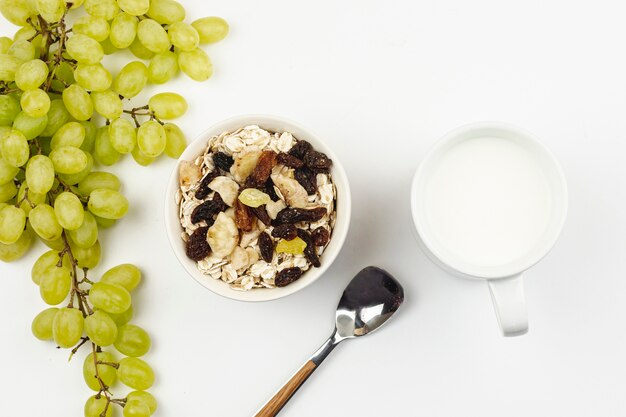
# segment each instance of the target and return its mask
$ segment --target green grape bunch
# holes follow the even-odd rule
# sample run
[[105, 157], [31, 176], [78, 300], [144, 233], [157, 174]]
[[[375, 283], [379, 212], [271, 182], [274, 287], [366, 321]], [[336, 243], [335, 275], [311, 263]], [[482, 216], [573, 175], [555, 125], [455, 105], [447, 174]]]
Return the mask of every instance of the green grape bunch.
[[[148, 417], [156, 411], [156, 400], [147, 390], [153, 385], [155, 377], [152, 367], [140, 358], [150, 350], [151, 340], [146, 331], [130, 322], [133, 312], [131, 293], [143, 279], [140, 270], [131, 264], [121, 264], [107, 271], [97, 280], [87, 273], [98, 265], [101, 255], [98, 229], [112, 226], [128, 212], [129, 205], [117, 176], [101, 168], [114, 164], [129, 154], [139, 165], [147, 166], [163, 154], [177, 159], [186, 147], [185, 134], [171, 121], [186, 113], [188, 104], [182, 96], [171, 91], [154, 94], [145, 105], [129, 108], [128, 103], [148, 85], [163, 85], [181, 72], [195, 81], [204, 81], [211, 77], [213, 70], [211, 59], [198, 45], [219, 42], [229, 33], [228, 23], [219, 17], [205, 17], [185, 24], [185, 8], [175, 0], [0, 0], [0, 11], [7, 20], [19, 27], [12, 38], [0, 35], [0, 261], [11, 262], [24, 256], [38, 237], [50, 249], [37, 258], [30, 275], [47, 307], [32, 322], [32, 333], [40, 340], [53, 341], [58, 347], [70, 349], [70, 358], [84, 346], [90, 350], [83, 367], [84, 382], [95, 392], [84, 405], [85, 417], [111, 417], [117, 405], [122, 407], [124, 417]], [[137, 58], [126, 64], [115, 76], [102, 63], [103, 57], [127, 49]], [[117, 380], [134, 391], [116, 398], [112, 391]], [[70, 27], [67, 16], [81, 7], [86, 12]]]

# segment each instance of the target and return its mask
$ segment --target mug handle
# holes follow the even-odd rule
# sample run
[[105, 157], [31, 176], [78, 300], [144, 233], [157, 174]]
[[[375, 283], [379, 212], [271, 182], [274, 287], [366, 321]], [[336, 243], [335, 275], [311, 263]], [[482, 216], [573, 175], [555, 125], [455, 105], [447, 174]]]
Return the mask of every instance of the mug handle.
[[489, 280], [488, 284], [497, 318], [503, 335], [507, 337], [523, 335], [528, 332], [528, 317], [524, 293], [522, 274], [518, 274], [507, 278], [493, 279]]

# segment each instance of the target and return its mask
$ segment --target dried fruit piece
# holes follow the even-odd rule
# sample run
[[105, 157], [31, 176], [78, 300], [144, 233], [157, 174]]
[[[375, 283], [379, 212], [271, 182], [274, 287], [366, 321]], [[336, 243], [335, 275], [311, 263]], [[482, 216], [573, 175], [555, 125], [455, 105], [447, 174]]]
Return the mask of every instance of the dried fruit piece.
[[221, 194], [215, 193], [212, 199], [204, 202], [195, 208], [191, 215], [191, 222], [195, 224], [203, 220], [206, 221], [210, 227], [213, 223], [213, 217], [217, 214], [225, 210], [227, 207], [220, 195]]
[[329, 242], [330, 238], [330, 232], [324, 227], [320, 226], [311, 232], [311, 236], [314, 244], [316, 245], [314, 246], [324, 246]]
[[297, 280], [302, 276], [303, 272], [300, 268], [294, 267], [286, 268], [280, 271], [275, 278], [275, 285], [278, 287], [283, 287]]
[[292, 224], [304, 221], [309, 222], [314, 222], [319, 221], [325, 214], [326, 216], [327, 210], [323, 207], [318, 207], [311, 209], [291, 208], [287, 208], [280, 211], [277, 216], [273, 223], [275, 225], [279, 225], [287, 223], [291, 223]]
[[297, 237], [297, 227], [293, 224], [283, 224], [275, 227], [272, 231], [272, 236], [276, 238], [280, 238], [288, 240], [291, 240]]
[[219, 193], [225, 203], [230, 207], [232, 207], [237, 197], [239, 189], [239, 185], [233, 180], [227, 177], [223, 176], [218, 176], [211, 181], [208, 186], [211, 189]]
[[299, 168], [303, 166], [303, 164], [304, 164], [302, 160], [290, 154], [281, 152], [282, 153], [279, 153], [277, 157], [277, 161], [278, 163], [288, 167], [295, 168]]
[[207, 237], [208, 227], [200, 227], [193, 232], [186, 243], [186, 256], [195, 261], [199, 261], [203, 259], [210, 254], [211, 249], [207, 241]]
[[309, 232], [302, 229], [298, 229], [298, 237], [303, 240], [307, 244], [304, 250], [304, 254], [306, 258], [312, 265], [316, 267], [320, 267], [321, 263], [318, 255], [317, 254], [315, 245]]
[[261, 154], [261, 150], [255, 147], [249, 147], [238, 157], [236, 159], [230, 170], [231, 175], [232, 174], [236, 181], [243, 183], [253, 171]]
[[248, 266], [249, 264], [249, 255], [247, 251], [239, 246], [237, 246], [230, 255], [229, 260], [229, 264], [234, 268], [232, 269], [238, 270]]
[[317, 183], [316, 174], [310, 169], [306, 167], [302, 167], [294, 170], [294, 176], [296, 180], [300, 183], [309, 195], [314, 195], [317, 191]]
[[323, 153], [310, 149], [305, 155], [303, 161], [306, 166], [316, 172], [328, 172], [333, 162]]
[[231, 254], [239, 240], [239, 230], [238, 230], [234, 220], [221, 211], [217, 217], [214, 224], [208, 229], [207, 240], [215, 256], [223, 258]]
[[254, 227], [256, 220], [249, 207], [244, 204], [239, 200], [236, 200], [234, 206], [235, 218], [235, 222], [238, 228], [243, 231], [247, 232], [251, 231]]
[[272, 179], [278, 188], [289, 206], [299, 208], [303, 208], [307, 206], [308, 202], [308, 196], [307, 192], [298, 181], [283, 175], [273, 175]]
[[298, 140], [294, 146], [290, 149], [289, 154], [301, 160], [303, 160], [305, 155], [308, 151], [312, 149], [312, 145], [308, 142], [304, 140]]
[[262, 259], [266, 262], [271, 263], [273, 258], [274, 248], [274, 243], [272, 239], [266, 232], [262, 232], [258, 238], [259, 249], [261, 254]]
[[191, 162], [187, 161], [181, 161], [179, 168], [179, 182], [181, 186], [188, 186], [196, 183], [200, 180], [201, 176], [201, 170], [198, 166]]
[[289, 240], [281, 239], [278, 243], [276, 247], [276, 252], [281, 253], [285, 253], [297, 255], [299, 254], [303, 254], [307, 245], [305, 241], [298, 237], [294, 237], [296, 238]]
[[258, 207], [262, 205], [266, 204], [271, 201], [270, 197], [266, 194], [259, 190], [255, 188], [245, 188], [239, 195], [238, 200], [247, 206], [252, 207]]
[[205, 199], [212, 190], [209, 187], [210, 182], [219, 175], [217, 169], [206, 174], [201, 181], [199, 186], [195, 193], [195, 198], [202, 200]]
[[272, 220], [276, 218], [279, 212], [283, 210], [286, 206], [285, 202], [282, 200], [278, 199], [277, 201], [272, 201], [268, 203], [265, 205], [267, 213]]
[[234, 161], [232, 157], [222, 152], [217, 152], [213, 154], [212, 158], [215, 166], [221, 169], [226, 172], [229, 172], [232, 165], [233, 165]]
[[267, 226], [271, 226], [271, 219], [266, 209], [266, 205], [261, 205], [261, 206], [254, 208], [249, 208], [252, 212], [261, 222]]
[[270, 176], [272, 169], [277, 163], [277, 155], [274, 151], [268, 150], [262, 152], [259, 157], [257, 161], [256, 165], [254, 169], [250, 175], [249, 180], [256, 186], [263, 185], [267, 181]]
[[279, 200], [279, 197], [278, 197], [274, 188], [274, 184], [271, 178], [269, 178], [263, 186], [257, 187], [260, 189], [270, 196], [271, 200], [275, 201]]

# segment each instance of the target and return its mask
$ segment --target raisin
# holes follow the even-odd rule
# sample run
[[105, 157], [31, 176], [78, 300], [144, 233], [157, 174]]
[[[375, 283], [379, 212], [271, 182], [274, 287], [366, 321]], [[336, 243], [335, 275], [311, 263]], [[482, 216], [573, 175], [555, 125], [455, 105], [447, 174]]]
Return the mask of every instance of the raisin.
[[301, 229], [297, 229], [298, 237], [303, 240], [306, 244], [306, 246], [304, 250], [304, 254], [306, 258], [312, 265], [316, 267], [320, 267], [321, 263], [318, 254], [317, 256], [316, 248], [311, 235], [308, 231]]
[[244, 204], [237, 198], [234, 205], [235, 217], [235, 221], [237, 228], [244, 232], [250, 232], [254, 227], [256, 219], [253, 215], [249, 207]]
[[269, 178], [266, 182], [265, 184], [258, 188], [260, 189], [270, 196], [273, 202], [279, 200], [279, 198], [274, 188], [274, 184], [271, 178]]
[[272, 169], [277, 163], [277, 154], [273, 151], [269, 150], [267, 151], [263, 151], [257, 160], [257, 164], [254, 169], [249, 178], [251, 177], [251, 182], [256, 186], [263, 185], [267, 181], [270, 176]]
[[222, 199], [219, 193], [216, 192], [211, 200], [207, 200], [198, 206], [194, 209], [191, 215], [191, 222], [195, 224], [203, 220], [207, 222], [207, 224], [212, 225], [213, 221], [213, 217], [220, 212], [226, 210], [227, 206]]
[[209, 254], [211, 250], [209, 245], [207, 241], [207, 234], [209, 227], [200, 227], [193, 232], [186, 243], [186, 256], [195, 261], [199, 261], [205, 258]]
[[283, 224], [290, 223], [292, 224], [304, 221], [310, 222], [314, 222], [320, 220], [323, 216], [327, 214], [327, 210], [323, 207], [320, 207], [311, 209], [293, 208], [286, 208], [280, 211], [275, 219], [272, 224], [276, 226]]
[[232, 165], [233, 165], [234, 161], [232, 157], [222, 152], [215, 152], [212, 157], [215, 165], [215, 166], [223, 170], [224, 171], [229, 172]]
[[325, 246], [328, 242], [330, 239], [330, 234], [328, 230], [324, 227], [319, 226], [321, 227], [319, 227], [312, 231], [311, 235], [313, 242], [316, 246]]
[[304, 157], [307, 152], [312, 149], [312, 145], [308, 142], [304, 140], [298, 140], [294, 146], [289, 150], [289, 154], [301, 160], [303, 160]]
[[325, 154], [311, 149], [305, 155], [303, 161], [306, 166], [316, 172], [328, 172], [333, 162]]
[[317, 181], [316, 174], [310, 169], [306, 167], [302, 167], [294, 170], [294, 177], [307, 192], [308, 195], [312, 195], [316, 194], [317, 190]]
[[292, 267], [290, 268], [286, 268], [282, 270], [276, 275], [275, 280], [275, 285], [278, 287], [283, 287], [297, 280], [302, 276], [303, 272], [300, 268], [296, 267]]
[[276, 238], [281, 238], [287, 240], [291, 240], [297, 237], [297, 227], [293, 224], [283, 224], [275, 227], [272, 231], [272, 236]]
[[255, 216], [263, 223], [267, 226], [271, 226], [271, 218], [270, 218], [268, 213], [267, 213], [265, 205], [261, 205], [261, 206], [254, 208], [250, 208], [250, 209]]
[[216, 178], [219, 174], [217, 170], [215, 170], [206, 174], [206, 175], [202, 180], [198, 188], [195, 193], [196, 198], [201, 200], [205, 199], [212, 190], [208, 186], [212, 180]]
[[302, 160], [294, 156], [287, 153], [279, 153], [277, 157], [277, 162], [285, 166], [293, 168], [298, 168], [302, 167], [304, 163], [303, 162]]
[[265, 262], [271, 263], [273, 258], [274, 250], [274, 242], [270, 236], [266, 232], [262, 232], [259, 236], [258, 241], [260, 252], [262, 257]]

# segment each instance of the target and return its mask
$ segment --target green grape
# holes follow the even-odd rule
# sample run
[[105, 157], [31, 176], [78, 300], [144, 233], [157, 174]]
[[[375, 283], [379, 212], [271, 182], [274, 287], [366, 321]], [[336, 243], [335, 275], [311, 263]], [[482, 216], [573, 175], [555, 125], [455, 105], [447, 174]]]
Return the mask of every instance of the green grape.
[[99, 241], [98, 241], [92, 246], [88, 248], [81, 248], [76, 245], [70, 240], [70, 246], [72, 250], [73, 255], [77, 262], [77, 266], [82, 269], [83, 268], [93, 269], [97, 266], [100, 260], [101, 256], [101, 247]]
[[133, 391], [127, 394], [127, 401], [139, 401], [147, 405], [151, 414], [155, 413], [157, 408], [157, 402], [154, 396], [148, 392], [144, 391]]
[[90, 212], [86, 211], [84, 214], [84, 218], [83, 222], [79, 228], [75, 230], [69, 231], [68, 230], [68, 234], [73, 243], [80, 248], [87, 249], [94, 245], [97, 240], [98, 236], [98, 230], [97, 223], [94, 217]]
[[115, 191], [119, 191], [121, 187], [121, 184], [118, 178], [113, 173], [96, 171], [97, 172], [92, 172], [82, 181], [78, 185], [78, 190], [82, 195], [87, 196], [97, 189], [107, 189]]
[[0, 243], [8, 245], [17, 242], [24, 230], [26, 222], [26, 215], [22, 209], [11, 205], [6, 205], [0, 209]]
[[35, 49], [34, 45], [30, 42], [26, 40], [16, 40], [13, 44], [9, 49], [7, 53], [23, 62], [28, 61], [34, 59], [35, 55]]
[[100, 310], [96, 311], [85, 319], [85, 331], [87, 335], [96, 345], [105, 347], [111, 345], [115, 342], [118, 335], [118, 329], [116, 323], [104, 312]]
[[217, 42], [225, 38], [229, 32], [229, 25], [223, 18], [211, 16], [213, 17], [206, 17], [198, 19], [190, 24], [198, 31], [200, 38], [200, 43], [204, 44]]
[[112, 121], [108, 128], [108, 134], [110, 143], [117, 152], [124, 154], [131, 152], [134, 148], [136, 143], [136, 129], [133, 123], [129, 119], [119, 118]]
[[108, 38], [103, 41], [100, 42], [101, 45], [103, 49], [104, 54], [106, 55], [110, 55], [120, 51], [120, 49], [116, 47], [111, 43], [110, 38]]
[[9, 181], [9, 182], [0, 185], [0, 203], [3, 203], [10, 200], [11, 199], [18, 193], [18, 189], [13, 181]]
[[13, 123], [13, 121], [20, 111], [19, 102], [13, 97], [9, 95], [0, 95], [0, 126], [11, 126]]
[[153, 158], [159, 156], [164, 151], [166, 144], [165, 130], [161, 124], [153, 120], [144, 123], [137, 129], [137, 146], [145, 156]]
[[150, 4], [150, 0], [117, 0], [119, 6], [122, 10], [130, 15], [135, 16], [140, 16], [145, 14], [148, 12]]
[[31, 26], [24, 26], [19, 29], [13, 36], [13, 40], [28, 40], [35, 37], [37, 34], [37, 29]]
[[61, 89], [66, 87], [64, 86], [75, 83], [74, 74], [74, 67], [67, 62], [63, 61], [57, 66], [57, 69], [55, 73], [55, 77], [60, 81], [62, 85]]
[[133, 306], [131, 305], [127, 310], [122, 313], [118, 314], [108, 313], [108, 314], [114, 321], [118, 326], [122, 326], [126, 324], [132, 319], [133, 315]]
[[80, 34], [76, 34], [70, 37], [69, 37], [65, 44], [67, 52], [71, 57], [80, 63], [91, 64], [97, 64], [102, 60], [104, 53], [100, 44], [94, 39], [88, 36]]
[[52, 327], [54, 340], [60, 347], [67, 348], [73, 347], [80, 339], [82, 335], [84, 326], [84, 319], [82, 314], [78, 309], [70, 308], [60, 308], [54, 318]]
[[91, 97], [93, 101], [95, 111], [107, 119], [115, 119], [120, 117], [123, 112], [123, 105], [119, 95], [110, 90], [106, 90], [101, 92], [92, 92]]
[[120, 314], [127, 310], [131, 304], [131, 295], [127, 290], [119, 285], [101, 282], [97, 282], [92, 285], [89, 294], [89, 299], [93, 306], [101, 310], [115, 314]]
[[177, 48], [183, 51], [190, 51], [194, 49], [198, 46], [200, 38], [197, 30], [191, 25], [181, 22], [177, 22], [170, 25], [168, 29], [168, 32], [171, 43]]
[[58, 177], [66, 184], [71, 185], [75, 185], [85, 179], [92, 169], [94, 164], [94, 160], [90, 153], [85, 153], [87, 157], [87, 164], [84, 169], [79, 172], [75, 174], [58, 174]]
[[5, 54], [0, 54], [0, 81], [5, 81], [9, 82], [14, 81], [16, 72], [23, 62], [23, 60], [16, 57], [7, 53]]
[[21, 97], [20, 102], [23, 111], [28, 115], [35, 118], [45, 116], [49, 110], [50, 104], [50, 99], [47, 93], [40, 89], [29, 90], [24, 91]]
[[[11, 126], [0, 126], [0, 138], [11, 131]], [[1, 156], [0, 154], [0, 158], [1, 160]]]
[[46, 81], [49, 72], [48, 67], [41, 59], [33, 59], [22, 64], [17, 70], [15, 74], [15, 82], [19, 89], [26, 90], [35, 89], [42, 85]]
[[155, 55], [150, 61], [148, 68], [148, 82], [160, 84], [168, 81], [177, 74], [179, 69], [178, 66], [177, 55], [169, 50], [163, 53]]
[[[96, 368], [98, 372], [98, 375], [105, 385], [110, 387], [114, 384], [117, 378], [117, 370], [112, 366], [103, 363], [101, 362], [111, 363], [116, 363], [117, 359], [112, 353], [104, 351], [96, 353], [94, 361], [94, 352], [87, 355], [83, 364], [83, 376], [86, 383], [89, 388], [95, 391], [100, 391], [101, 387], [96, 376]], [[96, 365], [96, 361], [100, 363]]]
[[45, 194], [51, 189], [54, 182], [54, 167], [51, 160], [46, 155], [34, 155], [28, 162], [26, 169], [26, 181], [30, 191], [31, 189], [34, 193]]
[[108, 126], [101, 126], [97, 131], [95, 145], [94, 154], [97, 160], [101, 163], [105, 165], [112, 165], [118, 161], [121, 155], [115, 149], [112, 145], [110, 141], [109, 136]]
[[[100, 397], [94, 396], [90, 397], [85, 404], [84, 411], [84, 417], [102, 417], [103, 413], [105, 417], [113, 417], [113, 406], [109, 404], [107, 399], [104, 395], [98, 396]], [[97, 387], [96, 391], [100, 391]], [[106, 408], [106, 413], [104, 413], [105, 410]]]
[[80, 148], [84, 151], [90, 153], [92, 152], [94, 147], [97, 129], [96, 124], [92, 121], [83, 121], [79, 123], [81, 123], [85, 129], [85, 138]]
[[11, 262], [20, 258], [27, 252], [31, 245], [33, 240], [33, 234], [29, 228], [26, 228], [20, 237], [17, 241], [11, 244], [7, 245], [0, 243], [0, 260], [6, 262]]
[[147, 156], [140, 150], [138, 146], [136, 146], [131, 153], [131, 154], [133, 158], [139, 165], [143, 166], [147, 166], [153, 163], [156, 159], [156, 158]]
[[53, 307], [41, 311], [34, 319], [31, 326], [31, 330], [33, 334], [37, 339], [45, 341], [46, 340], [52, 340], [53, 336], [52, 327], [54, 318], [57, 313], [60, 309]]
[[87, 15], [82, 17], [75, 21], [72, 27], [73, 33], [86, 35], [100, 42], [104, 41], [109, 35], [110, 28], [107, 20], [102, 17], [96, 16], [91, 16]]
[[[49, 119], [50, 109], [47, 115], [35, 118], [30, 116], [23, 111], [17, 114], [13, 122], [13, 128], [21, 132], [27, 140], [33, 139], [45, 132], [49, 123]], [[51, 109], [54, 101], [53, 100], [50, 104]]]
[[119, 8], [115, 0], [84, 0], [84, 7], [86, 11], [89, 15], [101, 17], [108, 21], [112, 20], [119, 11]]
[[61, 146], [54, 149], [50, 152], [49, 156], [53, 163], [56, 172], [63, 174], [75, 174], [80, 172], [87, 166], [88, 158], [84, 152], [78, 148], [70, 146]]
[[33, 5], [30, 1], [16, 0], [2, 0], [0, 3], [0, 11], [5, 18], [12, 23], [18, 26], [25, 26], [28, 24], [26, 20], [32, 15], [37, 13]]
[[[28, 218], [29, 214], [33, 207], [31, 207], [31, 203], [35, 206], [39, 204], [44, 203], [46, 199], [46, 194], [36, 193], [29, 189], [28, 184], [24, 181], [19, 188], [17, 193], [16, 200], [21, 202], [19, 206], [25, 213]], [[24, 198], [27, 192], [28, 194], [28, 202]]]
[[85, 137], [85, 128], [79, 122], [68, 122], [59, 128], [53, 136], [51, 142], [51, 149], [55, 149], [64, 146], [80, 147]]
[[169, 38], [166, 31], [159, 23], [152, 19], [145, 19], [140, 21], [137, 28], [137, 37], [142, 44], [150, 51], [156, 53], [161, 53], [170, 49], [171, 45]]
[[62, 232], [62, 227], [58, 222], [55, 215], [54, 210], [50, 205], [44, 203], [38, 205], [29, 212], [29, 222], [36, 234], [46, 241], [53, 241], [59, 238]]
[[126, 324], [118, 329], [117, 339], [115, 340], [114, 347], [121, 353], [130, 357], [139, 357], [145, 355], [149, 350], [151, 346], [151, 341], [149, 335], [141, 327], [130, 324]]
[[42, 242], [51, 249], [52, 249], [58, 252], [58, 251], [62, 251], [65, 247], [65, 243], [61, 237], [57, 238], [53, 240], [48, 240], [44, 239], [39, 236]]
[[51, 23], [59, 21], [63, 16], [65, 12], [65, 2], [62, 0], [37, 0], [36, 3], [37, 11], [46, 21]]
[[207, 54], [201, 48], [197, 48], [192, 51], [181, 51], [178, 56], [178, 62], [180, 70], [192, 79], [196, 81], [206, 81], [212, 74], [213, 70], [211, 61]]
[[1, 36], [0, 39], [0, 54], [6, 54], [10, 46], [12, 45], [13, 41], [11, 38], [5, 36]]
[[[141, 43], [137, 37], [135, 37], [131, 44], [128, 48], [131, 52], [134, 55], [138, 58], [142, 59], [147, 60], [151, 59], [155, 54], [155, 53], [149, 50]], [[2, 61], [0, 55], [0, 63]]]
[[150, 414], [150, 409], [148, 405], [138, 400], [130, 400], [126, 402], [126, 403], [123, 409], [123, 417], [150, 417], [151, 413]]
[[117, 14], [111, 23], [110, 40], [113, 45], [114, 46], [121, 49], [125, 49], [129, 47], [135, 38], [137, 30], [138, 20], [137, 18], [126, 13], [122, 12]]
[[73, 0], [70, 8], [73, 9], [79, 8], [83, 4], [84, 0]]
[[161, 24], [171, 24], [177, 22], [183, 21], [185, 17], [185, 10], [181, 4], [173, 0], [152, 0], [150, 3], [150, 7], [147, 13], [148, 16]]
[[81, 121], [86, 121], [92, 117], [94, 110], [93, 103], [89, 94], [83, 87], [78, 84], [73, 84], [62, 91], [62, 100], [67, 110], [74, 119]]
[[28, 160], [30, 152], [26, 136], [21, 131], [13, 129], [9, 132], [4, 134], [0, 139], [0, 151], [3, 161], [14, 167], [22, 167]]
[[43, 279], [46, 274], [46, 270], [50, 267], [55, 267], [61, 269], [66, 269], [68, 274], [69, 274], [71, 264], [67, 255], [64, 255], [63, 260], [62, 266], [60, 267], [57, 266], [60, 259], [58, 250], [49, 250], [41, 255], [34, 263], [31, 272], [31, 279], [35, 284], [40, 285], [41, 280]]
[[64, 301], [70, 292], [72, 279], [69, 269], [65, 268], [60, 268], [55, 265], [46, 268], [39, 284], [40, 294], [43, 301], [50, 305], [57, 305]]
[[[41, 133], [40, 132], [41, 136], [45, 136], [49, 137], [53, 136], [60, 127], [70, 120], [70, 115], [63, 103], [62, 99], [56, 99], [51, 101], [50, 109], [47, 115], [47, 124], [44, 129]], [[28, 139], [35, 138], [33, 137]]]
[[110, 86], [112, 82], [112, 76], [110, 72], [100, 64], [94, 64], [92, 65], [79, 63], [76, 67], [74, 74], [77, 83], [86, 90], [90, 91], [101, 92], [107, 90]]
[[187, 145], [185, 136], [181, 129], [175, 124], [171, 123], [166, 123], [164, 127], [166, 135], [166, 142], [165, 153], [170, 157], [175, 159], [179, 158], [185, 149]]
[[112, 219], [118, 219], [124, 216], [128, 210], [128, 201], [122, 194], [116, 191], [102, 188], [92, 191], [89, 196], [88, 209], [95, 215], [103, 218]]
[[54, 210], [59, 224], [64, 228], [68, 230], [76, 230], [82, 225], [84, 218], [84, 210], [81, 201], [76, 195], [71, 192], [66, 191], [59, 194], [54, 201]]
[[103, 274], [100, 281], [119, 285], [130, 291], [137, 287], [141, 281], [141, 271], [135, 266], [131, 264], [120, 264], [110, 269]]
[[133, 61], [123, 67], [114, 79], [111, 88], [113, 91], [126, 98], [131, 98], [137, 95], [145, 86], [147, 82], [147, 68], [143, 62], [139, 61]]
[[160, 119], [173, 119], [182, 116], [187, 110], [188, 106], [186, 100], [180, 95], [176, 93], [167, 92], [161, 93], [155, 95], [150, 98], [148, 103], [149, 109], [153, 111], [156, 117]]
[[145, 390], [149, 388], [153, 385], [155, 377], [152, 369], [146, 362], [138, 358], [126, 357], [119, 362], [118, 374], [119, 380], [127, 386], [136, 390]]

